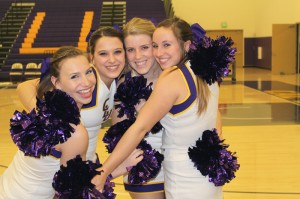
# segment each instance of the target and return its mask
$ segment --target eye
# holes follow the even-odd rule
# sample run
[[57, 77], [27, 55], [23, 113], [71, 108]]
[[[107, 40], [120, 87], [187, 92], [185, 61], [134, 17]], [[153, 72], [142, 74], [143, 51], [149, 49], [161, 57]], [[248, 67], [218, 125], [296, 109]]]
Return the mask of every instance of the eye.
[[118, 54], [122, 54], [124, 52], [121, 50], [117, 50], [113, 53]]
[[91, 68], [87, 70], [86, 74], [92, 74], [93, 73], [93, 69]]
[[142, 46], [142, 50], [146, 50], [150, 48], [149, 46]]
[[154, 43], [152, 45], [153, 48], [158, 48], [158, 45]]
[[134, 51], [134, 49], [133, 48], [129, 48], [125, 50], [129, 53]]
[[167, 47], [172, 46], [168, 43], [164, 43], [163, 46], [165, 47]]
[[105, 52], [99, 52], [99, 55], [102, 56], [107, 56], [107, 53]]
[[74, 79], [78, 78], [78, 75], [73, 75], [69, 78]]

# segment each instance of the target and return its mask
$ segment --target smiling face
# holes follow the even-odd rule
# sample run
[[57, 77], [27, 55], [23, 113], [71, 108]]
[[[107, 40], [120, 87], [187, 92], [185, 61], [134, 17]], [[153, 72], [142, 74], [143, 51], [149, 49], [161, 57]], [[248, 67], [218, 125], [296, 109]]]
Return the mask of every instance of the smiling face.
[[129, 35], [125, 38], [126, 54], [127, 58], [130, 65], [133, 70], [140, 75], [144, 75], [147, 74], [155, 63], [156, 62], [154, 57], [153, 54], [152, 44], [152, 40], [150, 36], [146, 34], [131, 34], [133, 35]]
[[163, 70], [173, 66], [176, 66], [182, 60], [183, 56], [183, 50], [182, 46], [179, 41], [175, 36], [173, 32], [170, 28], [160, 27], [155, 30], [155, 31], [153, 35], [153, 53], [157, 61], [160, 65]]
[[92, 62], [95, 66], [97, 69], [102, 81], [109, 87], [114, 80], [114, 79], [118, 77], [124, 68], [125, 64], [125, 54], [122, 41], [118, 38], [116, 37], [104, 36], [102, 37], [96, 41], [95, 45], [95, 49], [93, 54], [91, 57]]
[[67, 58], [60, 63], [59, 72], [59, 76], [60, 77], [56, 78], [52, 75], [51, 80], [56, 89], [59, 89], [65, 92], [73, 98], [77, 104], [80, 109], [83, 104], [88, 104], [92, 99], [92, 93], [94, 89], [96, 83], [96, 79], [92, 69], [89, 64], [87, 57], [83, 55], [78, 55], [78, 56]]

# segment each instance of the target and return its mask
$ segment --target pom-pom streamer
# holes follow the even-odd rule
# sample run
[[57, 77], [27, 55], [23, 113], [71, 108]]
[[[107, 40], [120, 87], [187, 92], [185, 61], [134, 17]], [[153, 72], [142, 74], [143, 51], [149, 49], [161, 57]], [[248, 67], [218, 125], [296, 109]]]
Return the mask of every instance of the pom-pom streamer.
[[214, 183], [216, 187], [217, 186], [221, 186], [231, 181], [235, 176], [235, 172], [239, 169], [240, 165], [237, 162], [237, 158], [234, 153], [233, 153], [226, 149], [230, 146], [225, 144], [224, 145], [224, 140], [220, 140], [220, 139], [215, 129], [211, 130], [207, 130], [203, 132], [202, 139], [200, 137], [196, 142], [196, 146], [190, 147], [188, 150], [188, 154], [194, 165], [201, 173], [203, 175], [209, 177], [209, 181]]

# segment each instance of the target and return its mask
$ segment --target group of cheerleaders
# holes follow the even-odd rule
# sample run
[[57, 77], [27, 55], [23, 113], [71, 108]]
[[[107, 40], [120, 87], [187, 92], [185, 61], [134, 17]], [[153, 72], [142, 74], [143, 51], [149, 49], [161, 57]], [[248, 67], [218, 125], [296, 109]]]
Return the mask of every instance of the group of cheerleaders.
[[[234, 154], [229, 151], [221, 138], [221, 119], [218, 110], [219, 84], [222, 78], [228, 74], [228, 66], [234, 59], [235, 50], [231, 38], [219, 37], [214, 40], [206, 36], [204, 30], [197, 24], [191, 25], [176, 16], [162, 21], [156, 26], [149, 20], [141, 18], [134, 18], [124, 25], [122, 31], [111, 27], [100, 28], [93, 32], [89, 38], [88, 55], [74, 47], [66, 46], [59, 49], [52, 57], [43, 60], [40, 78], [27, 81], [18, 85], [17, 91], [22, 103], [27, 110], [22, 112], [16, 111], [10, 121], [10, 131], [12, 139], [19, 148], [12, 162], [0, 178], [0, 198], [50, 199], [55, 198], [114, 198], [112, 178], [123, 175], [125, 188], [133, 199], [181, 199], [185, 198], [222, 199], [222, 186], [234, 178], [239, 165]], [[96, 152], [98, 137], [102, 123], [111, 118], [113, 124], [104, 135], [103, 140], [110, 155], [105, 162], [101, 162]]]

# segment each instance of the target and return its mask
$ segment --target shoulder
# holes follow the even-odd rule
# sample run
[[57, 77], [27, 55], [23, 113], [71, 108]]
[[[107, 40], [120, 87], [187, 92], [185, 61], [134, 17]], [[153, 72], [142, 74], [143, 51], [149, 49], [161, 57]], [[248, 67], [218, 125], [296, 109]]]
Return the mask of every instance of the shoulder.
[[58, 149], [59, 147], [62, 151], [63, 150], [67, 148], [71, 148], [81, 154], [87, 148], [88, 144], [88, 135], [87, 131], [83, 125], [82, 124], [76, 125], [71, 124], [71, 125], [74, 129], [74, 131], [71, 135], [71, 136], [67, 141], [63, 143], [58, 145]]
[[170, 87], [174, 87], [178, 84], [181, 84], [183, 79], [183, 77], [181, 71], [177, 66], [173, 66], [173, 67], [166, 69], [161, 73], [158, 79], [156, 84], [170, 86]]
[[30, 90], [30, 87], [36, 88], [39, 84], [39, 79], [31, 79], [33, 80], [29, 80], [19, 83], [21, 84], [18, 84], [17, 88], [17, 92], [23, 91], [28, 89], [29, 88]]
[[80, 124], [76, 126], [74, 125], [71, 126], [75, 129], [75, 130], [71, 137], [73, 137], [75, 139], [84, 139], [81, 141], [88, 140], [88, 134], [86, 129], [82, 124], [81, 122]]

